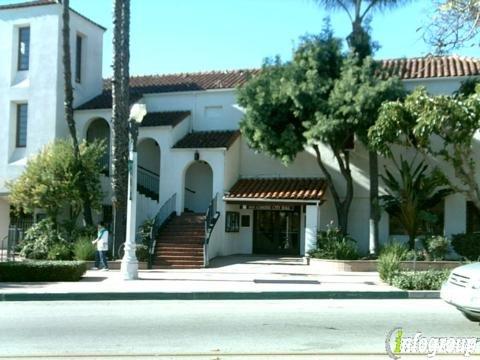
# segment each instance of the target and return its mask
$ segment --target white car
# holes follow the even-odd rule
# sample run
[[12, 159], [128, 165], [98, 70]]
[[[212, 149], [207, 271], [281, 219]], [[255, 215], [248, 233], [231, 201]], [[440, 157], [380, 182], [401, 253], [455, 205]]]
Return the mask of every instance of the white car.
[[454, 306], [465, 315], [465, 317], [472, 321], [480, 322], [480, 263], [473, 263], [453, 269], [446, 283], [443, 284], [440, 295], [443, 300]]

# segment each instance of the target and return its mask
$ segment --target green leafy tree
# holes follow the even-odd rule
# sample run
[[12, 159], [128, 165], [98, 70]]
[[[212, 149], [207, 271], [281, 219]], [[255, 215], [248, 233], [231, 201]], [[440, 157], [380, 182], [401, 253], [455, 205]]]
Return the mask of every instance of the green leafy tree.
[[334, 117], [349, 124], [350, 128], [361, 142], [366, 145], [369, 150], [370, 184], [371, 209], [370, 216], [370, 253], [375, 254], [378, 250], [378, 228], [376, 224], [380, 216], [378, 197], [378, 158], [377, 151], [373, 148], [369, 148], [368, 141], [368, 129], [374, 125], [378, 117], [382, 103], [403, 98], [406, 94], [403, 85], [398, 78], [388, 77], [383, 81], [379, 66], [370, 56], [360, 62], [357, 56], [351, 56], [344, 62], [340, 79], [336, 81], [334, 89], [329, 100], [329, 105], [334, 111]]
[[[349, 124], [341, 121], [334, 123], [329, 105], [329, 97], [340, 74], [343, 57], [341, 53], [341, 41], [333, 37], [332, 31], [326, 30], [321, 35], [305, 38], [294, 53], [293, 62], [283, 64], [278, 58], [265, 63], [260, 74], [249, 81], [238, 90], [238, 103], [247, 110], [240, 124], [240, 128], [251, 148], [279, 159], [286, 164], [294, 160], [298, 153], [303, 151], [310, 144], [316, 153], [317, 162], [325, 177], [335, 202], [339, 227], [346, 234], [348, 226], [348, 212], [353, 194], [353, 181], [351, 176], [349, 154], [344, 145], [351, 133]], [[334, 155], [345, 181], [346, 194], [343, 199], [330, 171], [322, 158], [321, 142], [327, 145]]]
[[[376, 46], [372, 41], [370, 36], [368, 23], [373, 13], [380, 12], [400, 6], [409, 2], [411, 0], [314, 0], [315, 2], [329, 10], [341, 10], [346, 14], [351, 22], [352, 30], [347, 39], [350, 50], [358, 59], [360, 63], [366, 58], [372, 55]], [[379, 243], [378, 234], [378, 223], [380, 219], [380, 215], [378, 199], [379, 189], [378, 181], [379, 177], [378, 166], [378, 157], [376, 152], [372, 150], [369, 153], [370, 206], [370, 221], [369, 219], [370, 232], [369, 247], [372, 254], [377, 252]], [[374, 118], [369, 118], [366, 124], [370, 124]], [[359, 133], [360, 137], [364, 139], [366, 138], [365, 134]]]
[[415, 243], [415, 239], [426, 223], [433, 222], [437, 220], [430, 210], [442, 201], [447, 196], [453, 192], [447, 179], [441, 171], [435, 168], [431, 171], [429, 166], [425, 161], [421, 161], [415, 164], [415, 159], [409, 162], [401, 157], [399, 165], [395, 161], [396, 175], [385, 167], [385, 175], [380, 175], [385, 184], [387, 195], [381, 196], [382, 205], [390, 216], [396, 217], [402, 225], [409, 238], [409, 247], [413, 250]]
[[[318, 164], [327, 181], [335, 203], [339, 228], [346, 233], [348, 229], [348, 215], [353, 197], [354, 188], [350, 165], [350, 152], [346, 145], [355, 133], [366, 143], [367, 128], [375, 122], [382, 101], [396, 99], [403, 95], [403, 87], [397, 79], [381, 80], [377, 73], [378, 68], [370, 57], [360, 64], [357, 57], [351, 56], [345, 59], [341, 53], [340, 40], [334, 38], [328, 28], [319, 36], [304, 38], [294, 55], [292, 63], [282, 63], [278, 58], [265, 63], [261, 73], [252, 79], [239, 90], [239, 102], [246, 110], [246, 114], [241, 124], [241, 129], [251, 147], [281, 160], [287, 164], [293, 160], [298, 152], [304, 151], [305, 147], [311, 146], [315, 153]], [[321, 143], [326, 144], [336, 160], [343, 182], [334, 181], [332, 172], [325, 163]]]
[[405, 98], [404, 102], [390, 102], [383, 105], [379, 119], [369, 132], [370, 143], [379, 151], [385, 154], [391, 154], [391, 145], [396, 144], [414, 147], [428, 158], [439, 159], [451, 167], [452, 171], [446, 173], [454, 191], [464, 193], [480, 210], [480, 189], [476, 179], [476, 165], [474, 147], [474, 136], [480, 127], [480, 95], [476, 93], [469, 96], [460, 95], [456, 96], [430, 96], [424, 88], [419, 88]]
[[[21, 211], [25, 213], [33, 213], [35, 209], [43, 209], [50, 220], [56, 222], [59, 214], [70, 209], [73, 219], [77, 218], [82, 210], [84, 184], [81, 184], [81, 177], [70, 141], [60, 140], [48, 145], [29, 161], [22, 175], [14, 181], [7, 183], [10, 193], [9, 198], [11, 203], [17, 211]], [[79, 155], [83, 164], [83, 174], [87, 180], [86, 187], [89, 200], [96, 210], [100, 208], [102, 196], [100, 180], [101, 167], [99, 162], [104, 150], [104, 145], [100, 143], [93, 143], [88, 146], [84, 143], [79, 146], [80, 151]]]

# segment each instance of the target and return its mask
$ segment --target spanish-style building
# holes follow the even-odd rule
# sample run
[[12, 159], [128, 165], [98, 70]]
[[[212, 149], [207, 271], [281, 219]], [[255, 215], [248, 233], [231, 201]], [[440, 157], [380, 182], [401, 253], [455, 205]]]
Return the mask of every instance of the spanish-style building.
[[[156, 240], [156, 264], [183, 267], [202, 266], [212, 257], [234, 254], [272, 254], [302, 256], [315, 246], [317, 231], [336, 219], [334, 204], [313, 153], [306, 148], [288, 168], [276, 160], [250, 150], [239, 131], [243, 110], [237, 105], [235, 89], [260, 70], [237, 70], [233, 71], [131, 77], [131, 101], [145, 103], [148, 112], [140, 128], [138, 151], [138, 187], [137, 226], [151, 216], [163, 220], [172, 213], [162, 228]], [[10, 221], [10, 210], [6, 182], [20, 175], [28, 158], [54, 139], [69, 137], [63, 109], [62, 30], [61, 6], [54, 0], [39, 0], [26, 3], [0, 6], [0, 239], [6, 237]], [[111, 132], [111, 96], [110, 83], [102, 79], [102, 48], [105, 28], [71, 10], [71, 39], [76, 123], [79, 136], [88, 140], [102, 138], [109, 141]], [[384, 60], [381, 64], [390, 74], [400, 76], [408, 90], [423, 85], [433, 94], [450, 94], [457, 89], [461, 81], [480, 74], [480, 60], [455, 56]], [[349, 231], [362, 253], [368, 252], [369, 194], [368, 155], [361, 143], [356, 143], [351, 152], [355, 193], [349, 220]], [[457, 193], [448, 197], [443, 207], [443, 230], [446, 235], [465, 231], [467, 226], [467, 200]], [[111, 218], [110, 155], [105, 156], [106, 171], [102, 176], [102, 184], [105, 195], [103, 217], [107, 221]], [[398, 235], [387, 214], [383, 212], [380, 224], [380, 241], [385, 242], [392, 236]], [[338, 165], [325, 147], [325, 159], [334, 173]], [[207, 211], [217, 222], [209, 221], [208, 240], [205, 245], [205, 216]]]

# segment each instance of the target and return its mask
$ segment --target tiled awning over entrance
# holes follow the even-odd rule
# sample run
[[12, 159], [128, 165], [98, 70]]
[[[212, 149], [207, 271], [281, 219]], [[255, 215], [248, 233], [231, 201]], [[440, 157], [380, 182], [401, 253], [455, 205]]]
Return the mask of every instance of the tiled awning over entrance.
[[323, 201], [325, 196], [326, 188], [326, 183], [324, 179], [320, 178], [253, 178], [249, 179], [241, 179], [231, 188], [230, 192], [225, 194], [224, 200], [231, 202], [254, 201], [256, 200], [261, 201], [269, 200], [274, 201], [287, 201], [314, 202]]

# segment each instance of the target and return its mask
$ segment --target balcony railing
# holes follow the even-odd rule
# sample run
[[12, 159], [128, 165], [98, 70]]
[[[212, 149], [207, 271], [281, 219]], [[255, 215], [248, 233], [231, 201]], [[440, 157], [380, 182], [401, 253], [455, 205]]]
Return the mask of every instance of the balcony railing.
[[100, 158], [100, 162], [101, 172], [102, 174], [108, 177], [110, 172], [110, 157], [108, 153], [106, 153]]
[[140, 166], [138, 166], [137, 179], [137, 191], [142, 194], [154, 200], [159, 201], [159, 175], [151, 171]]

